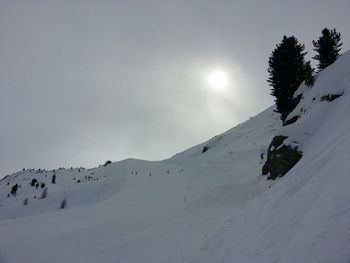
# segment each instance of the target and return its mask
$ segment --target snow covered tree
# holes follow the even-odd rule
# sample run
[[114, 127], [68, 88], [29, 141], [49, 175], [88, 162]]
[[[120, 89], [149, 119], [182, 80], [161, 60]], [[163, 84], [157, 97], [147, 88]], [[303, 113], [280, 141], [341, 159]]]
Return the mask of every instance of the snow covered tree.
[[320, 71], [324, 69], [336, 61], [340, 54], [339, 53], [341, 49], [341, 47], [343, 43], [340, 42], [341, 38], [341, 34], [336, 31], [335, 29], [330, 30], [327, 28], [322, 29], [322, 34], [317, 41], [313, 41], [314, 50], [318, 53], [312, 58], [318, 60], [318, 70]]
[[271, 93], [274, 96], [277, 110], [281, 115], [281, 119], [284, 121], [288, 115], [293, 109], [295, 105], [292, 100], [294, 93], [304, 80], [308, 85], [312, 84], [312, 74], [313, 70], [309, 62], [305, 62], [305, 56], [308, 52], [304, 52], [305, 46], [299, 43], [297, 39], [293, 36], [290, 37], [284, 36], [280, 44], [276, 45], [276, 47], [273, 51], [269, 59], [269, 65], [268, 69], [269, 77], [267, 81], [272, 88]]

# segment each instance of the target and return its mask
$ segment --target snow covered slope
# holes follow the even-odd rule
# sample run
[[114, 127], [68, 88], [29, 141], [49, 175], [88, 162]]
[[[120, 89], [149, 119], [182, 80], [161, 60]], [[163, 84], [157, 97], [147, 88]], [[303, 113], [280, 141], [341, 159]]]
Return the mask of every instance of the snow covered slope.
[[[154, 162], [130, 159], [93, 169], [65, 169], [53, 171], [22, 171], [4, 178], [0, 183], [0, 262], [200, 262], [350, 262], [350, 165], [348, 161], [350, 150], [350, 119], [346, 116], [350, 111], [350, 55], [348, 51], [334, 64], [319, 74], [313, 88], [300, 87], [299, 92], [303, 97], [296, 109], [288, 117], [301, 116], [295, 123], [282, 127], [277, 114], [270, 108], [232, 129], [200, 145], [195, 146], [164, 161]], [[303, 151], [303, 157], [284, 177], [274, 181], [268, 181], [260, 174], [267, 147], [275, 134], [285, 134], [297, 140]], [[21, 185], [15, 195], [8, 195], [15, 184]], [[64, 197], [67, 201], [67, 208], [58, 209]], [[38, 187], [29, 185], [34, 177], [39, 183]], [[46, 186], [47, 197], [39, 198]], [[56, 174], [56, 184], [51, 183], [52, 175]], [[343, 94], [339, 97], [327, 96], [330, 94]], [[28, 197], [28, 205], [22, 204]]]

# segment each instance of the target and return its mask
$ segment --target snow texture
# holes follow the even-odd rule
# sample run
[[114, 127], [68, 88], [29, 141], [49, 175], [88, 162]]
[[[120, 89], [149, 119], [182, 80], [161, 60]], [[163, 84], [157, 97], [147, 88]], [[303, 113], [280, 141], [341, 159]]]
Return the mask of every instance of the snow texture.
[[[92, 169], [58, 169], [54, 171], [24, 170], [6, 177], [0, 181], [0, 263], [63, 262], [142, 262], [146, 263], [167, 262], [221, 262], [291, 262], [350, 262], [350, 163], [348, 159], [350, 152], [350, 95], [350, 53], [346, 52], [332, 65], [319, 73], [313, 88], [302, 86], [298, 91], [302, 98], [299, 104], [289, 117], [300, 116], [297, 122], [283, 127], [272, 107], [232, 129], [202, 144], [193, 147], [166, 160], [153, 162], [131, 159]], [[303, 151], [303, 157], [284, 177], [271, 182], [261, 175], [261, 168], [266, 156], [266, 150], [272, 138], [279, 134], [285, 134], [289, 136], [285, 143], [298, 145]], [[47, 187], [47, 198], [40, 198], [44, 188], [29, 185], [33, 178]], [[342, 95], [331, 101], [321, 99], [331, 94]], [[15, 195], [9, 194], [14, 184], [20, 185]], [[65, 209], [59, 209], [63, 198], [68, 202]], [[57, 183], [50, 182], [55, 173]], [[29, 204], [23, 205], [26, 198]], [[204, 145], [208, 150], [203, 152]]]

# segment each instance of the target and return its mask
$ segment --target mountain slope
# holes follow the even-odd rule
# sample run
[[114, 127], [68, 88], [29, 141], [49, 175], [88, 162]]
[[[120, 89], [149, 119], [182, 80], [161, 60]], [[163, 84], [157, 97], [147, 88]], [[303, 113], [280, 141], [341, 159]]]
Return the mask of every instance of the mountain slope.
[[[3, 179], [0, 184], [0, 262], [209, 262], [348, 262], [350, 258], [350, 183], [348, 155], [350, 150], [350, 120], [346, 117], [350, 111], [350, 53], [346, 52], [337, 62], [318, 74], [315, 84], [312, 88], [301, 86], [296, 95], [302, 94], [300, 103], [287, 119], [299, 116], [295, 123], [282, 127], [277, 114], [270, 108], [238, 126], [202, 144], [195, 146], [164, 161], [152, 162], [130, 159], [93, 169], [74, 169], [50, 171], [22, 171]], [[276, 135], [285, 135], [289, 137], [284, 143], [297, 143], [303, 153], [301, 160], [282, 178], [270, 182], [260, 173], [270, 141]], [[43, 199], [38, 199], [43, 189], [30, 186], [30, 181], [34, 178], [48, 186], [48, 196]], [[15, 196], [6, 197], [15, 183], [22, 185]], [[58, 210], [62, 198], [67, 199], [67, 208]], [[55, 184], [50, 183], [54, 172], [57, 178]], [[22, 205], [25, 198], [29, 200], [27, 206]]]

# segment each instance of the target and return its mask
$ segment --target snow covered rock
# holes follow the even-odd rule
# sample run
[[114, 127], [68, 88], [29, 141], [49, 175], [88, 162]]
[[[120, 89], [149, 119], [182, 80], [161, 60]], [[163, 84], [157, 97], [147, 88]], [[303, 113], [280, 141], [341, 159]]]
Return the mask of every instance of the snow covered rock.
[[295, 108], [287, 117], [281, 129], [276, 134], [268, 148], [267, 159], [262, 168], [262, 175], [268, 175], [268, 179], [275, 179], [283, 176], [302, 158], [304, 146], [308, 144], [308, 142], [323, 124], [327, 126], [327, 119], [323, 118], [336, 106], [329, 103], [349, 93], [350, 88], [349, 83], [350, 53], [349, 51], [344, 54], [333, 64], [328, 67], [317, 75], [313, 86], [311, 87], [302, 84], [294, 95], [294, 100], [296, 104]]
[[263, 176], [269, 174], [267, 178], [273, 180], [277, 178], [277, 177], [281, 177], [285, 175], [302, 157], [302, 153], [298, 149], [297, 147], [293, 147], [289, 145], [284, 145], [283, 142], [289, 137], [281, 136], [275, 136], [269, 146], [267, 154], [267, 160], [262, 169]]

